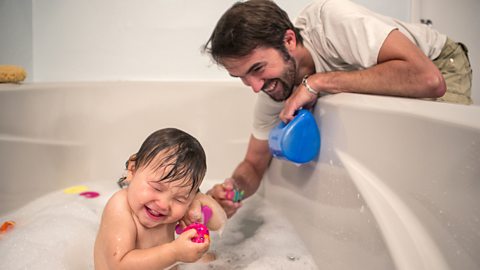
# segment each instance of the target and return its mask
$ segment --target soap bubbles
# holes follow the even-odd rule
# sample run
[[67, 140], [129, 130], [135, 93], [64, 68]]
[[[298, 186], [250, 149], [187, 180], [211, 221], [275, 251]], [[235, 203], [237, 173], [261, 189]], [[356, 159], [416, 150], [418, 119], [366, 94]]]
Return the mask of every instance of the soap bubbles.
[[212, 262], [206, 263], [184, 264], [178, 267], [183, 270], [200, 270], [215, 269], [219, 270], [236, 269], [261, 270], [268, 269], [318, 269], [311, 255], [290, 223], [270, 204], [258, 195], [254, 195], [244, 202], [243, 206], [228, 222], [221, 236], [214, 232], [211, 234], [212, 240], [210, 251], [216, 254], [216, 260]]
[[[39, 269], [93, 269], [93, 247], [104, 205], [112, 194], [119, 189], [113, 184], [106, 186], [95, 184], [87, 184], [89, 191], [99, 193], [98, 197], [81, 196], [74, 192], [68, 193], [61, 190], [48, 194], [15, 211], [0, 217], [0, 221], [13, 220], [16, 224], [13, 229], [0, 236], [0, 269], [27, 269], [32, 270]], [[189, 270], [218, 269], [247, 269], [251, 270], [262, 269], [317, 269], [313, 259], [289, 222], [276, 211], [274, 207], [257, 194], [245, 201], [243, 206], [227, 223], [222, 235], [211, 231], [211, 245], [210, 252], [215, 254], [217, 260], [207, 263], [180, 264], [179, 269]]]
[[0, 221], [9, 220], [15, 221], [16, 225], [13, 229], [1, 236], [0, 245], [0, 269], [27, 269], [32, 270], [39, 269], [93, 269], [93, 247], [104, 205], [114, 191], [111, 185], [107, 188], [89, 184], [97, 190], [102, 188], [105, 190], [98, 193], [103, 194], [94, 200], [80, 195], [81, 189], [77, 192], [70, 192], [66, 190], [60, 190], [46, 195], [29, 203], [20, 209], [0, 217]]

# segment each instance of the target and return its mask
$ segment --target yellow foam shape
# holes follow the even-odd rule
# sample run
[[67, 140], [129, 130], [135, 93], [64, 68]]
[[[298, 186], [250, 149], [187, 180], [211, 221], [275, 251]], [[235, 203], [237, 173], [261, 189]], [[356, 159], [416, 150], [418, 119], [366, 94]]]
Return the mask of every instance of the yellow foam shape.
[[76, 185], [78, 186], [74, 186], [64, 189], [63, 192], [67, 194], [75, 194], [83, 192], [88, 190], [88, 187], [83, 185]]
[[26, 72], [22, 67], [11, 65], [0, 65], [0, 83], [17, 83], [23, 81], [26, 77]]

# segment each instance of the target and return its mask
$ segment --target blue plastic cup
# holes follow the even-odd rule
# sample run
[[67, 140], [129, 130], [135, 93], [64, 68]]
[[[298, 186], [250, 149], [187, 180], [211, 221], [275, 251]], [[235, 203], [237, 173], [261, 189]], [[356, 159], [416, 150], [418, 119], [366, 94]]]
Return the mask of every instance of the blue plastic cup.
[[315, 119], [311, 113], [307, 110], [301, 108], [296, 114], [293, 120], [286, 124], [282, 122], [271, 130], [269, 137], [269, 147], [274, 157], [281, 159], [285, 159], [295, 163], [305, 163], [314, 159], [319, 154], [321, 140], [320, 139], [320, 133]]

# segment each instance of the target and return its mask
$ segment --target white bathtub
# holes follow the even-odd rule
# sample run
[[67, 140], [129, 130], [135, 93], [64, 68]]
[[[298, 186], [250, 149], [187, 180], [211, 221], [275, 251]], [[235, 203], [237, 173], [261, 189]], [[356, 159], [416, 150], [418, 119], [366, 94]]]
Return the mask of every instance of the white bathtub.
[[407, 270], [456, 269], [480, 269], [480, 168], [480, 107], [456, 105], [398, 98], [348, 94], [340, 94], [321, 98], [315, 110], [322, 138], [321, 152], [319, 160], [299, 167], [287, 162], [274, 160], [264, 180], [265, 197], [280, 207], [302, 236], [321, 269], [403, 269]]
[[243, 157], [250, 132], [254, 96], [241, 83], [175, 82], [98, 82], [94, 83], [72, 83], [11, 85], [0, 85], [0, 177], [2, 184], [0, 191], [0, 214], [16, 208], [37, 197], [50, 191], [92, 179], [108, 182], [119, 178], [119, 164], [124, 164], [129, 155], [137, 151], [143, 141], [151, 132], [164, 127], [177, 127], [194, 135], [203, 145], [208, 156], [207, 165], [208, 169], [206, 179], [222, 179], [231, 174], [238, 162]]
[[[455, 105], [405, 99], [348, 94], [339, 94], [321, 98], [315, 110], [322, 137], [321, 153], [317, 161], [300, 166], [279, 160], [273, 161], [259, 193], [279, 208], [299, 233], [320, 269], [478, 269], [480, 265], [480, 139], [480, 107]], [[161, 127], [174, 126], [189, 132], [198, 138], [206, 150], [208, 163], [207, 183], [227, 177], [243, 157], [250, 131], [254, 94], [239, 83], [219, 82], [99, 82], [92, 83], [0, 85], [0, 215], [14, 211], [28, 202], [49, 192], [87, 181], [111, 183], [121, 174], [119, 166], [140, 144], [149, 133]]]

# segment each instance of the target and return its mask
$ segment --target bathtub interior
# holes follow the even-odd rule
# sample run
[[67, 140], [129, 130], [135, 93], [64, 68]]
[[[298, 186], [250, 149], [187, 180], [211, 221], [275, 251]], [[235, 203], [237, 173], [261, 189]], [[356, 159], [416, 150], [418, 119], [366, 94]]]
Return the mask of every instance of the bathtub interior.
[[[207, 154], [207, 175], [200, 189], [206, 190], [230, 175], [234, 168], [243, 157], [250, 130], [254, 97], [251, 92], [239, 83], [137, 82], [117, 82], [110, 83], [35, 84], [0, 88], [0, 174], [3, 183], [0, 192], [0, 222], [11, 220], [16, 222], [14, 229], [1, 236], [0, 247], [0, 269], [93, 269], [92, 250], [103, 207], [110, 196], [118, 189], [116, 181], [123, 173], [123, 166], [129, 155], [135, 152], [146, 137], [156, 129], [173, 126], [185, 130], [199, 139]], [[235, 217], [228, 222], [222, 235], [214, 234], [211, 250], [217, 255], [217, 260], [208, 264], [181, 265], [181, 269], [317, 269], [315, 262], [295, 229], [274, 207], [259, 196], [254, 196]], [[78, 195], [80, 191], [72, 193], [70, 188], [81, 186], [101, 195], [93, 199]]]
[[359, 265], [366, 269], [478, 269], [480, 265], [480, 170], [480, 107], [456, 105], [405, 99], [346, 94], [321, 98], [314, 111], [322, 136], [321, 154], [315, 162], [299, 166], [285, 161], [274, 160], [264, 180], [265, 197], [279, 208], [295, 227], [303, 227], [299, 232], [318, 264], [327, 269], [352, 269]]
[[176, 127], [192, 134], [202, 143], [208, 157], [206, 179], [223, 179], [231, 173], [244, 154], [251, 127], [251, 113], [255, 97], [240, 83], [218, 82], [96, 82], [94, 83], [74, 83], [5, 85], [0, 88], [0, 159], [2, 186], [0, 190], [0, 214], [19, 207], [27, 202], [48, 192], [94, 179], [98, 181], [113, 181], [122, 175], [121, 166], [132, 153], [136, 152], [145, 138], [152, 132], [162, 127]]
[[[104, 205], [108, 199], [118, 188], [113, 184], [92, 182], [81, 185], [99, 193], [99, 197], [89, 199], [74, 193], [67, 193], [63, 190], [58, 190], [42, 196], [15, 211], [3, 216], [2, 219], [13, 220], [18, 224], [13, 230], [2, 236], [0, 243], [0, 252], [2, 256], [0, 263], [0, 269], [93, 269], [93, 246], [99, 223], [100, 216]], [[215, 254], [217, 260], [207, 263], [180, 264], [178, 268], [183, 270], [232, 269], [318, 269], [309, 251], [299, 237], [297, 232], [292, 226], [276, 209], [260, 196], [256, 195], [237, 214], [234, 219], [229, 220], [222, 233], [211, 232], [212, 243], [209, 251]], [[203, 186], [213, 185], [216, 181], [207, 181]]]
[[[313, 162], [301, 165], [274, 159], [264, 179], [260, 197], [249, 199], [218, 244], [217, 250], [225, 251], [216, 265], [186, 266], [219, 269], [265, 269], [267, 262], [280, 262], [272, 269], [315, 269], [314, 263], [325, 269], [355, 269], [360, 265], [366, 269], [478, 269], [480, 248], [480, 107], [448, 104], [407, 99], [348, 94], [321, 97], [314, 111], [321, 133], [322, 140], [320, 156]], [[145, 83], [120, 82], [114, 83], [24, 85], [0, 89], [0, 177], [2, 184], [0, 191], [0, 214], [4, 219], [20, 213], [35, 220], [29, 224], [41, 238], [45, 229], [56, 231], [84, 223], [79, 232], [85, 236], [87, 227], [95, 231], [95, 220], [116, 179], [121, 175], [125, 159], [136, 150], [147, 135], [162, 126], [175, 126], [194, 134], [204, 146], [208, 157], [207, 188], [230, 174], [244, 154], [250, 130], [254, 97], [249, 90], [236, 83]], [[59, 241], [76, 241], [77, 235], [56, 234], [54, 239], [38, 240], [28, 232], [6, 245], [5, 237], [0, 241], [5, 255], [12, 250], [31, 250], [23, 242], [36, 244], [35, 248], [46, 252]], [[95, 201], [62, 193], [63, 188], [84, 183], [104, 194]], [[73, 207], [79, 211], [71, 217], [82, 221], [72, 222], [44, 214], [41, 200], [59, 199], [54, 212], [61, 215]], [[77, 249], [62, 253], [67, 261], [75, 261]], [[90, 252], [87, 241], [77, 247]], [[40, 263], [49, 257], [38, 253]], [[77, 265], [92, 267], [80, 259]], [[8, 256], [21, 256], [13, 252]], [[283, 237], [286, 231], [291, 237]]]

